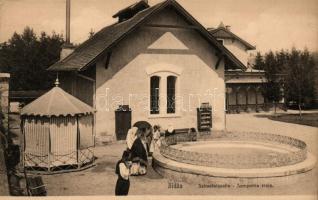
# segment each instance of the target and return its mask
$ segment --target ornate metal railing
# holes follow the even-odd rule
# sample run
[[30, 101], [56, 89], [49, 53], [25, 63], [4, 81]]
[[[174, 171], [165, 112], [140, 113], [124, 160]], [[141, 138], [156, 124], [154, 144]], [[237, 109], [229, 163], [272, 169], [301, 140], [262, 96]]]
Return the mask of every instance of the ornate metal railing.
[[94, 158], [94, 146], [88, 147], [84, 149], [78, 150], [65, 155], [59, 155], [50, 153], [50, 155], [36, 155], [29, 153], [24, 153], [24, 163], [26, 171], [30, 172], [39, 173], [44, 173], [42, 174], [57, 172], [74, 171], [83, 169], [83, 167], [87, 167], [93, 164]]

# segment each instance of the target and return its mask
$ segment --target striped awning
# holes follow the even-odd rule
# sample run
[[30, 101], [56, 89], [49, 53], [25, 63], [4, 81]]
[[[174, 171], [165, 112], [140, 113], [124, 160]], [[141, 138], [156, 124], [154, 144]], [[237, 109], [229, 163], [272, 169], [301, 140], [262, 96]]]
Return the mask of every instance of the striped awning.
[[24, 107], [21, 111], [21, 115], [45, 116], [65, 116], [69, 115], [73, 116], [77, 114], [89, 114], [95, 112], [94, 108], [81, 101], [75, 97], [66, 92], [62, 89], [60, 87], [56, 86], [49, 91], [32, 102]]

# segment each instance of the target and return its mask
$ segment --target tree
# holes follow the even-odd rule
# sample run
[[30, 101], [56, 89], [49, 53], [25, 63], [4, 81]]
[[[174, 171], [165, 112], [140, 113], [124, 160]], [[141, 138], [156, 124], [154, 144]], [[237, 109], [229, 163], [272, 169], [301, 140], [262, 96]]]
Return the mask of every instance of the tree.
[[288, 101], [296, 102], [298, 106], [300, 119], [302, 116], [302, 107], [307, 104], [307, 105], [312, 103], [314, 99], [314, 91], [315, 69], [315, 63], [313, 55], [310, 54], [306, 48], [303, 52], [293, 48], [289, 59], [287, 72], [286, 83], [286, 94]]
[[263, 95], [265, 99], [269, 101], [274, 103], [275, 112], [275, 116], [276, 114], [277, 107], [277, 103], [283, 98], [282, 87], [282, 81], [278, 74], [279, 74], [279, 70], [277, 66], [277, 62], [274, 54], [271, 50], [269, 53], [265, 55], [264, 68], [266, 81], [263, 86]]
[[283, 74], [286, 69], [289, 55], [288, 51], [286, 51], [282, 49], [280, 52], [276, 52], [275, 57], [276, 61], [277, 65], [276, 63], [279, 72]]
[[264, 70], [264, 62], [263, 57], [260, 52], [257, 52], [255, 59], [255, 63], [253, 67], [255, 69], [260, 70]]
[[10, 83], [10, 89], [15, 90], [42, 90], [50, 88], [54, 80], [54, 75], [46, 70], [49, 66], [58, 61], [60, 55], [61, 47], [64, 42], [62, 36], [54, 33], [50, 36], [43, 32], [41, 33], [40, 37], [37, 37], [32, 28], [26, 27], [22, 34], [14, 33], [12, 37], [8, 41], [1, 45], [0, 52], [0, 62], [1, 70], [11, 74]]

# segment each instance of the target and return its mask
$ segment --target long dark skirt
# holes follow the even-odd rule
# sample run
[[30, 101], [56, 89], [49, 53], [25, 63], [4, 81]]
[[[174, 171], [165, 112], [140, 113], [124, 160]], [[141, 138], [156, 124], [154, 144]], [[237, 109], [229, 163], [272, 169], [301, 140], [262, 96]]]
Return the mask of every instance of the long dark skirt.
[[116, 196], [124, 196], [128, 195], [130, 185], [130, 181], [128, 180], [126, 180], [120, 177], [119, 176], [116, 184], [115, 193]]

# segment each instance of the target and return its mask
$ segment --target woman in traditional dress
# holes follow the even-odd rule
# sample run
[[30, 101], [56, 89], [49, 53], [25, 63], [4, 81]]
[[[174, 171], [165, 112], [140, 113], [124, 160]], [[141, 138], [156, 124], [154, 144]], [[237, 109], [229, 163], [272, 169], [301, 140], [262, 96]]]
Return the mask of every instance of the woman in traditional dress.
[[137, 133], [137, 138], [134, 142], [131, 148], [131, 154], [132, 164], [131, 171], [131, 175], [144, 175], [147, 173], [148, 157], [146, 139], [144, 134], [145, 133], [140, 130], [138, 130]]
[[175, 131], [172, 125], [169, 125], [168, 128], [165, 133], [165, 137], [166, 137], [170, 136], [175, 135]]
[[130, 159], [129, 156], [130, 155], [128, 151], [124, 151], [122, 156], [121, 160], [118, 161], [116, 165], [116, 173], [118, 176], [118, 177], [115, 190], [115, 195], [118, 196], [123, 196], [128, 195], [130, 184], [129, 177], [130, 173], [130, 169], [131, 163], [129, 160]]
[[145, 132], [145, 136], [147, 147], [147, 151], [150, 156], [150, 149], [151, 143], [153, 139], [153, 130], [151, 126], [147, 128], [146, 128], [144, 132]]
[[127, 146], [127, 147], [130, 151], [134, 142], [137, 138], [137, 133], [138, 129], [137, 127], [133, 127], [130, 129], [129, 130], [127, 134], [126, 140]]

